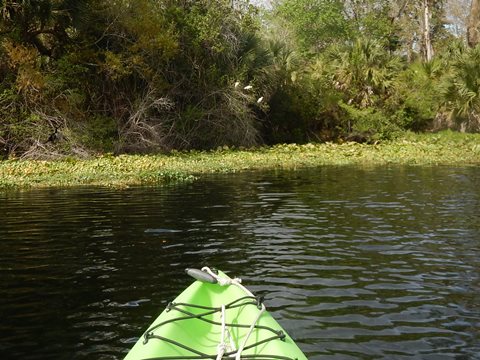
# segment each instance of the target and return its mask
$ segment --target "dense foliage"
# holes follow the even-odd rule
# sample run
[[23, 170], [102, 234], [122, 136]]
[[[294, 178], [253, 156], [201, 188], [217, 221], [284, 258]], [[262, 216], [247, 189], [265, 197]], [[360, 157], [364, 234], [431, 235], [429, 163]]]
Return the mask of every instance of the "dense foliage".
[[[445, 127], [478, 132], [480, 124], [480, 48], [466, 46], [466, 36], [453, 32], [444, 15], [447, 1], [433, 0], [418, 2], [383, 0], [342, 1], [336, 0], [276, 0], [268, 10], [242, 0], [1, 0], [0, 26], [0, 156], [53, 157], [69, 154], [84, 156], [94, 153], [153, 152], [181, 149], [204, 149], [228, 146], [248, 147], [263, 143], [294, 142], [341, 139], [361, 141], [375, 141], [393, 137], [405, 130], [421, 130]], [[422, 16], [427, 9], [429, 18], [427, 36]], [[427, 61], [425, 56], [430, 45], [435, 57]]]

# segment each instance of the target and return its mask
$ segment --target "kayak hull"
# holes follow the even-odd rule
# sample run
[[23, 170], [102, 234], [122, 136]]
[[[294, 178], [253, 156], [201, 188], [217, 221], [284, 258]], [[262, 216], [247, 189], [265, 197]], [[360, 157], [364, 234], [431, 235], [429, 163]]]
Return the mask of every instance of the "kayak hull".
[[[240, 358], [263, 359], [289, 359], [306, 360], [306, 357], [290, 337], [264, 308], [259, 300], [242, 286], [230, 285], [222, 285], [203, 282], [197, 280], [179, 295], [156, 319], [128, 353], [124, 360], [157, 359], [216, 359], [219, 351], [219, 345], [223, 348], [224, 358], [234, 358], [238, 349], [244, 346]], [[218, 276], [227, 281], [231, 280], [228, 276], [219, 271]]]

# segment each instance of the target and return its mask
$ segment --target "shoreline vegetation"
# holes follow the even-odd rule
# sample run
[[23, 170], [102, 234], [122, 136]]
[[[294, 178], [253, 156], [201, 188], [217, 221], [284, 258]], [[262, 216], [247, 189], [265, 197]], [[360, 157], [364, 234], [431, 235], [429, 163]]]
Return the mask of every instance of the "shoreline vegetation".
[[104, 155], [88, 159], [68, 158], [50, 161], [13, 159], [0, 161], [0, 190], [57, 187], [94, 186], [122, 188], [140, 185], [157, 185], [194, 180], [203, 174], [228, 173], [253, 170], [296, 169], [312, 167], [353, 165], [364, 166], [413, 165], [434, 166], [438, 165], [461, 166], [480, 166], [480, 134], [465, 134], [449, 131], [437, 133], [421, 134], [408, 133], [398, 139], [374, 144], [363, 144], [351, 142], [339, 143], [329, 143], [288, 144], [248, 149], [238, 149], [225, 147], [212, 151], [201, 151], [173, 152], [167, 154], [145, 155]]
[[[293, 167], [297, 160], [288, 160], [290, 152], [298, 155], [300, 165], [374, 160], [365, 159], [376, 148], [351, 145], [334, 146], [336, 160], [329, 159], [331, 145], [307, 147], [281, 147], [274, 144], [321, 142], [356, 142], [387, 144], [404, 132], [430, 132], [448, 129], [474, 133], [480, 132], [480, 39], [480, 0], [445, 1], [371, 0], [277, 0], [268, 2], [245, 0], [126, 0], [118, 1], [96, 0], [10, 0], [2, 2], [0, 14], [0, 159], [61, 159], [69, 156], [87, 158], [101, 154], [149, 154], [194, 151], [179, 157], [188, 162], [199, 158], [207, 164], [200, 170], [191, 165], [193, 171], [220, 171], [222, 162], [214, 151], [220, 147], [254, 149], [267, 144], [274, 150], [259, 149], [249, 152], [225, 152], [221, 158], [240, 157], [234, 168], [257, 168], [248, 159], [280, 156], [288, 163], [264, 166], [271, 167]], [[158, 177], [157, 170], [176, 157], [141, 157], [151, 165], [142, 165], [138, 157], [104, 157], [89, 161], [52, 162], [43, 170], [40, 162], [13, 163], [23, 169], [29, 167], [56, 179], [56, 183], [103, 183], [111, 170], [115, 184], [126, 163], [131, 163], [127, 183], [131, 176], [141, 183]], [[66, 164], [87, 175], [73, 175], [68, 180], [59, 175], [70, 171]], [[172, 163], [170, 171], [191, 174], [190, 169]], [[43, 183], [39, 174], [34, 182]], [[401, 156], [387, 161], [398, 162]]]

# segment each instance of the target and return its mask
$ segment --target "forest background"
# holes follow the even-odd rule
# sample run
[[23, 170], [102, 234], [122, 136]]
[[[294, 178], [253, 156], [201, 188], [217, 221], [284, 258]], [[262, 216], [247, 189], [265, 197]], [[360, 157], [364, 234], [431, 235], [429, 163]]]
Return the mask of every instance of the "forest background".
[[253, 3], [247, 0], [1, 0], [0, 12], [0, 157], [49, 158], [72, 156], [87, 157], [96, 154], [144, 153], [225, 147], [246, 148], [262, 144], [344, 141], [376, 142], [397, 137], [408, 131], [432, 131], [448, 128], [465, 132], [478, 132], [480, 128], [480, 2], [476, 0], [279, 0]]

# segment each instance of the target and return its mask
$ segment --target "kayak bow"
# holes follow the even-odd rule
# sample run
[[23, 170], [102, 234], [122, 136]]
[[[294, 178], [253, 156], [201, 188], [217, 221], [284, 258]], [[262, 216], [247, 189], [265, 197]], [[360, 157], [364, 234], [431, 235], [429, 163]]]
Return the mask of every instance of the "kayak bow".
[[185, 290], [162, 312], [128, 353], [124, 360], [147, 360], [211, 359], [218, 360], [222, 359], [285, 360], [308, 360], [290, 337], [266, 310], [263, 299], [255, 296], [241, 284], [241, 279], [232, 279], [222, 272], [214, 272], [207, 267], [201, 270], [187, 268], [186, 272], [197, 280]]

